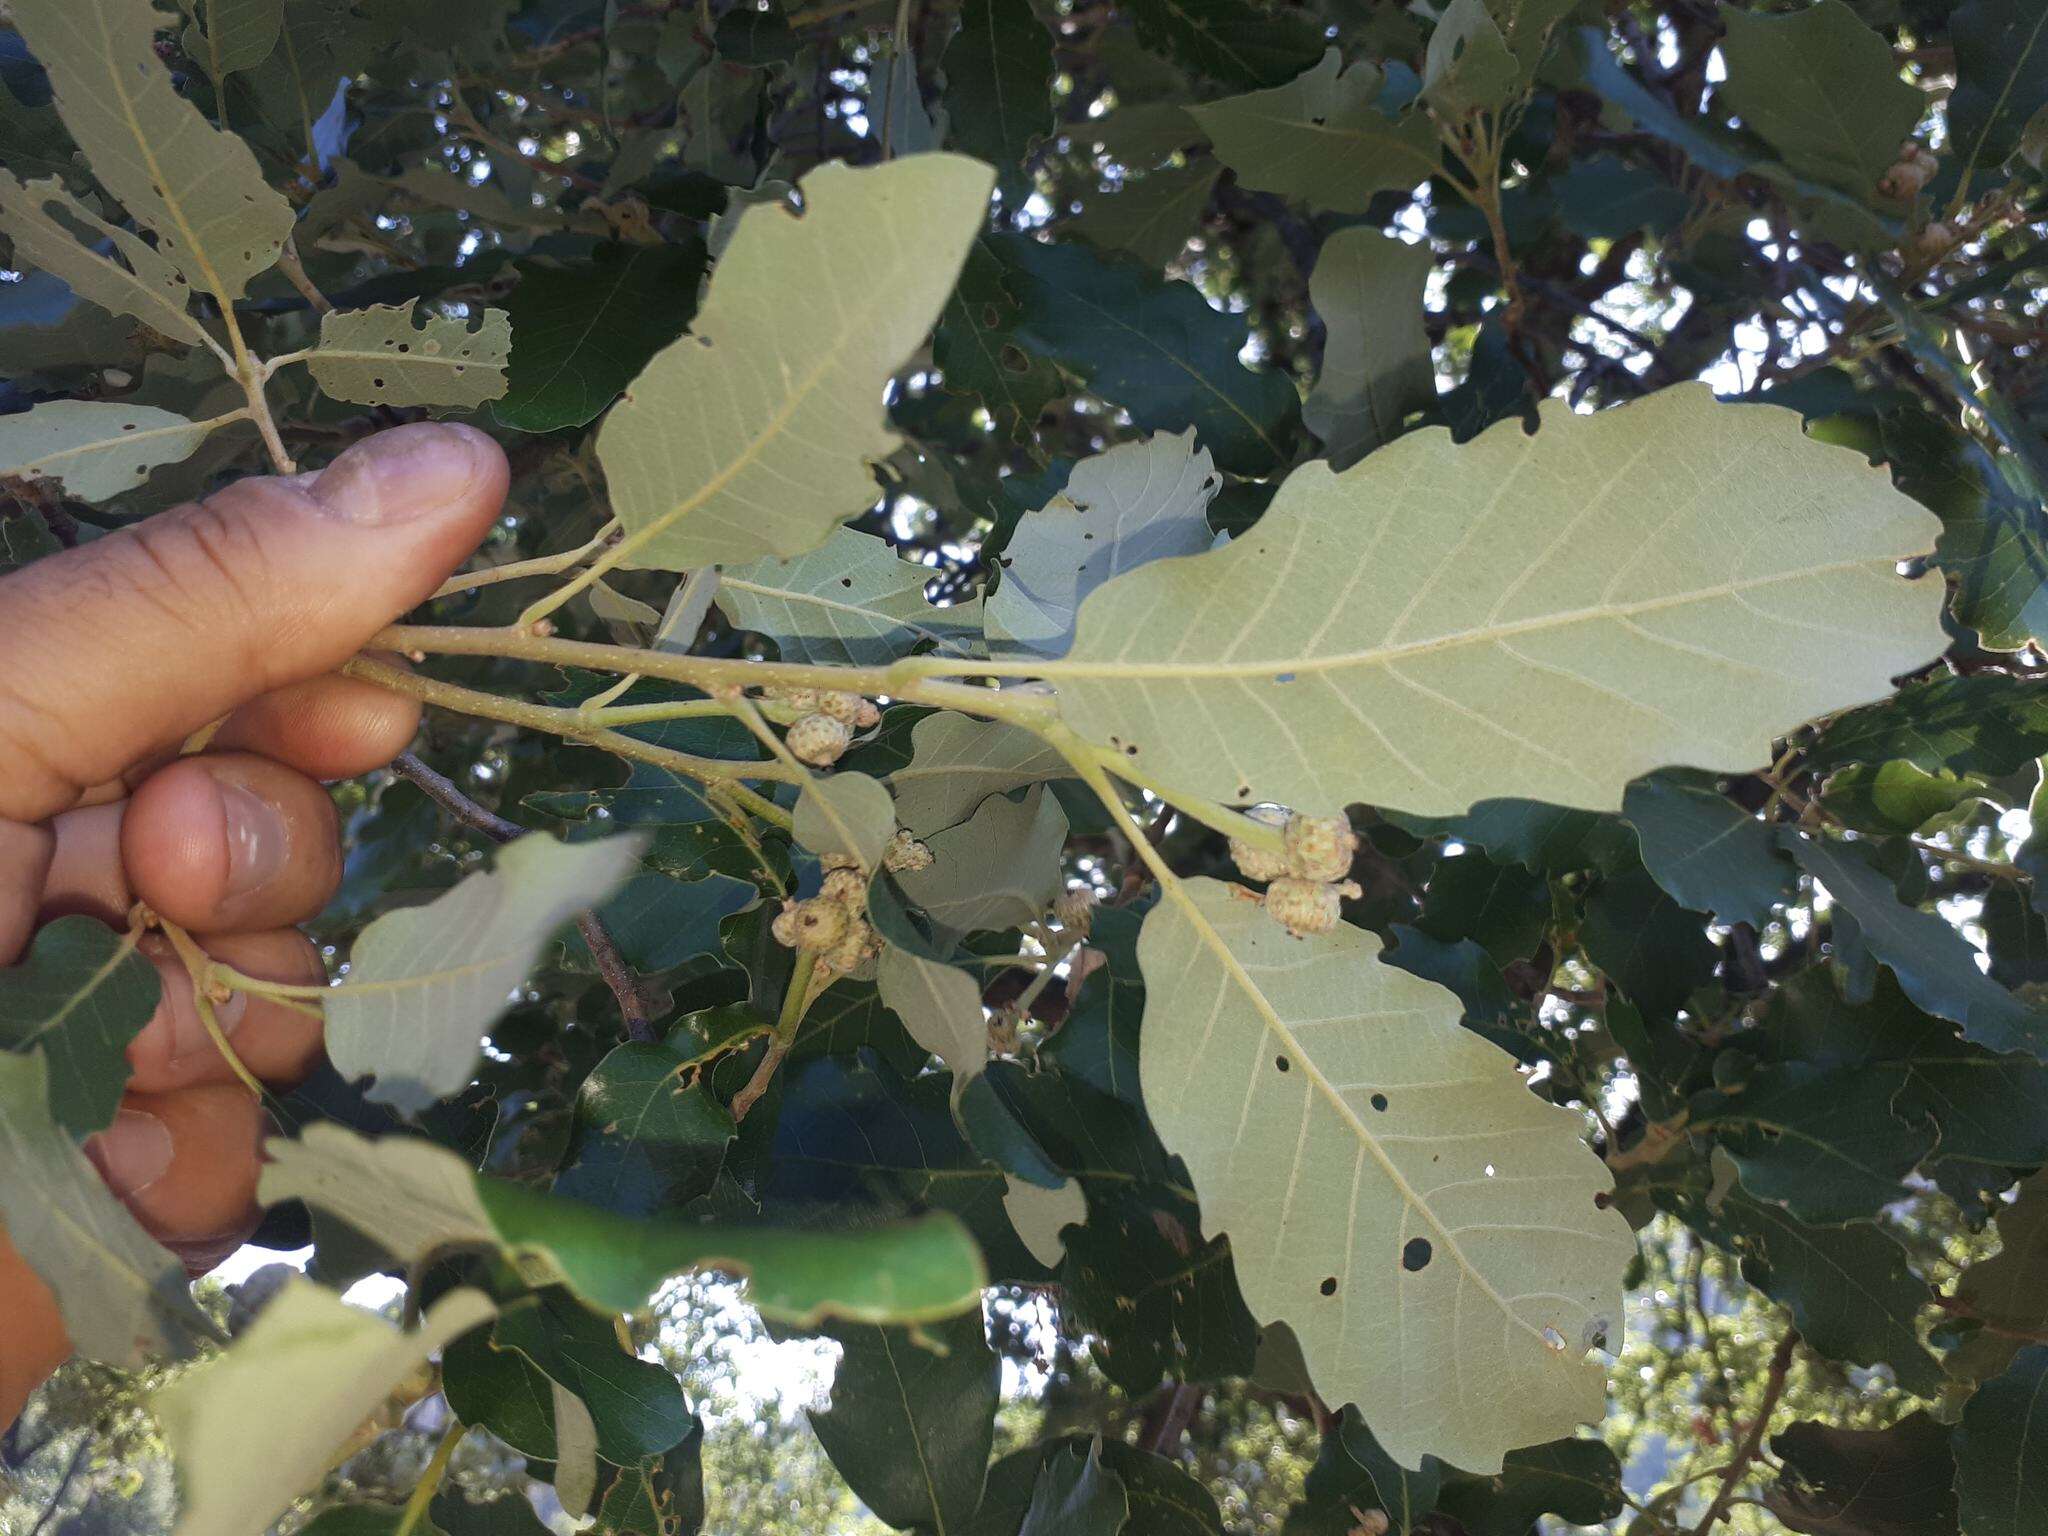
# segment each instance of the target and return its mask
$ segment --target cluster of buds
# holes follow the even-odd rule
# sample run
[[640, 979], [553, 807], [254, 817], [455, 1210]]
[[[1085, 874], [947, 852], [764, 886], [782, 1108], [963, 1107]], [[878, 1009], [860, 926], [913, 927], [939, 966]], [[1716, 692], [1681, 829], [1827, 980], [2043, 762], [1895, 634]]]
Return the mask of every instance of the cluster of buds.
[[1275, 853], [1236, 838], [1230, 840], [1230, 852], [1240, 871], [1249, 879], [1270, 882], [1262, 902], [1270, 916], [1299, 937], [1331, 931], [1340, 919], [1340, 899], [1362, 895], [1360, 886], [1346, 878], [1357, 851], [1358, 839], [1345, 816], [1313, 817], [1262, 804], [1246, 812], [1247, 818], [1282, 831], [1283, 851]]
[[917, 872], [931, 866], [934, 856], [929, 846], [919, 840], [906, 829], [898, 829], [883, 853], [883, 867], [893, 873]]
[[1877, 188], [1881, 195], [1897, 201], [1911, 201], [1933, 180], [1939, 169], [1939, 160], [1927, 147], [1916, 140], [1909, 139], [1902, 143], [1897, 159], [1880, 178]]
[[863, 973], [878, 958], [882, 943], [866, 918], [866, 877], [851, 860], [835, 855], [827, 857], [824, 877], [818, 895], [807, 899], [786, 901], [770, 928], [777, 941], [802, 953], [814, 954], [820, 967], [835, 975]]
[[856, 730], [878, 725], [881, 715], [876, 705], [856, 693], [805, 688], [769, 689], [764, 695], [775, 707], [772, 713], [790, 719], [784, 741], [793, 755], [811, 766], [828, 767], [847, 751]]
[[1932, 265], [1948, 255], [1961, 241], [1962, 235], [1950, 221], [1936, 219], [1914, 232], [1906, 248], [1907, 254], [1919, 263]]
[[1092, 929], [1092, 915], [1098, 900], [1093, 888], [1083, 885], [1070, 888], [1054, 900], [1051, 907], [1051, 915], [1061, 928], [1084, 939]]

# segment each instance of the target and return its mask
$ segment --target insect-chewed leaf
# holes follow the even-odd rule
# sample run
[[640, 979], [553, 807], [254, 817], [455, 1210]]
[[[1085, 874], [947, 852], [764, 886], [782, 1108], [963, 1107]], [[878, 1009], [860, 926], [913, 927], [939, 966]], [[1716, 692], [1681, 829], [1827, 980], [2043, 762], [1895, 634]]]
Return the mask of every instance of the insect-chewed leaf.
[[72, 497], [99, 502], [139, 487], [156, 466], [185, 460], [220, 423], [214, 420], [195, 422], [168, 410], [144, 405], [64, 399], [41, 403], [20, 414], [0, 418], [0, 479], [54, 480]]
[[827, 163], [803, 178], [801, 215], [775, 204], [748, 209], [720, 260], [691, 332], [654, 357], [599, 432], [599, 450], [615, 509], [627, 530], [627, 563], [676, 569], [802, 554], [820, 545], [837, 523], [873, 502], [876, 492], [868, 464], [889, 454], [899, 441], [882, 419], [883, 386], [930, 329], [955, 282], [969, 243], [983, 222], [994, 175], [985, 165], [955, 155], [925, 153], [858, 170]]
[[1061, 854], [1068, 832], [1068, 820], [1057, 798], [1036, 785], [1018, 799], [992, 795], [967, 820], [933, 835], [927, 840], [934, 859], [928, 867], [898, 876], [904, 892], [940, 926], [960, 933], [1020, 926], [1040, 916], [1062, 887]]
[[0, 1051], [0, 1228], [57, 1297], [67, 1331], [81, 1354], [127, 1368], [139, 1368], [150, 1355], [187, 1355], [215, 1331], [191, 1298], [182, 1263], [144, 1231], [53, 1115], [49, 1102], [49, 1069], [40, 1048], [21, 1054]]
[[1049, 1268], [1057, 1267], [1065, 1251], [1064, 1229], [1087, 1221], [1087, 1201], [1080, 1184], [1069, 1177], [1055, 1190], [1005, 1174], [1004, 1208], [1022, 1241], [1036, 1259]]
[[466, 1086], [479, 1058], [481, 1037], [530, 970], [548, 937], [574, 914], [603, 900], [636, 869], [644, 840], [633, 836], [565, 845], [543, 834], [525, 837], [500, 849], [493, 871], [472, 875], [429, 905], [387, 913], [369, 925], [355, 943], [348, 978], [324, 996], [329, 1056], [344, 1077], [376, 1076], [367, 1096], [411, 1114]]
[[155, 33], [169, 19], [148, 0], [100, 0], [88, 6], [65, 0], [16, 0], [11, 15], [36, 58], [47, 70], [59, 112], [101, 184], [156, 235], [156, 247], [195, 289], [211, 293], [224, 309], [242, 295], [249, 279], [273, 265], [295, 218], [287, 199], [267, 185], [252, 150], [237, 136], [211, 126], [195, 106], [178, 95], [169, 71], [154, 50]]
[[415, 300], [400, 305], [331, 312], [322, 317], [319, 343], [306, 361], [321, 390], [336, 398], [365, 404], [473, 408], [502, 395], [513, 334], [505, 311], [484, 309], [481, 325], [473, 331], [464, 318], [429, 314], [423, 326], [415, 322]]
[[1151, 560], [1203, 552], [1214, 541], [1205, 513], [1222, 481], [1192, 431], [1120, 445], [1077, 464], [1065, 490], [1041, 509], [1023, 517], [1004, 552], [1002, 583], [986, 605], [990, 641], [1042, 655], [1060, 655], [1071, 645], [1075, 616], [1082, 599], [1110, 578]]
[[1436, 173], [1441, 157], [1435, 125], [1418, 111], [1397, 119], [1382, 113], [1377, 104], [1384, 78], [1378, 68], [1362, 63], [1340, 73], [1340, 55], [1333, 47], [1314, 68], [1281, 86], [1191, 108], [1192, 114], [1211, 139], [1217, 157], [1234, 170], [1243, 184], [1336, 212], [1363, 212], [1378, 191], [1413, 187]]
[[1943, 649], [1940, 584], [1902, 582], [1896, 562], [1930, 548], [1939, 524], [1857, 454], [1807, 440], [1789, 410], [1717, 404], [1705, 386], [1685, 385], [1588, 417], [1550, 401], [1534, 437], [1505, 422], [1460, 447], [1439, 429], [1410, 433], [1340, 475], [1315, 462], [1294, 472], [1254, 529], [1219, 551], [1143, 567], [1101, 588], [1084, 604], [1069, 657], [1042, 665], [1072, 726], [1166, 782], [1221, 799], [1331, 808], [1359, 800], [1424, 813], [1456, 813], [1489, 796], [1519, 796], [1592, 809], [1616, 809], [1631, 778], [1669, 763], [1734, 770], [1766, 763], [1773, 739], [1807, 718], [1886, 694], [1890, 679]]
[[40, 931], [26, 960], [0, 972], [0, 1048], [21, 1052], [41, 1048], [49, 1064], [49, 1108], [58, 1125], [75, 1137], [88, 1136], [111, 1125], [130, 1074], [125, 1050], [156, 1010], [162, 991], [156, 970], [138, 951], [134, 942], [85, 915], [61, 918]]
[[474, 1289], [451, 1290], [430, 1308], [416, 1331], [400, 1332], [376, 1312], [351, 1306], [310, 1281], [293, 1277], [229, 1351], [177, 1378], [151, 1398], [151, 1405], [177, 1458], [184, 1510], [173, 1536], [261, 1536], [294, 1500], [316, 1483], [350, 1435], [389, 1394], [425, 1366], [436, 1351], [494, 1314], [490, 1299]]
[[1256, 1318], [1289, 1324], [1327, 1402], [1360, 1402], [1389, 1453], [1405, 1466], [1430, 1453], [1477, 1472], [1498, 1469], [1507, 1450], [1556, 1437], [1602, 1413], [1605, 1371], [1585, 1350], [1620, 1343], [1623, 1271], [1636, 1248], [1624, 1218], [1595, 1204], [1610, 1182], [1570, 1111], [1535, 1098], [1505, 1052], [1461, 1028], [1458, 1002], [1445, 990], [1378, 962], [1378, 942], [1348, 924], [1304, 946], [1230, 885], [1198, 878], [1154, 908], [1138, 942], [1148, 995], [1140, 1049], [1143, 1096], [1164, 1141], [1189, 1166], [1207, 1230], [1228, 1234], [1245, 1298]]
[[[91, 211], [56, 177], [24, 183], [0, 169], [0, 229], [13, 241], [16, 264], [39, 269], [64, 280], [77, 295], [114, 313], [131, 315], [164, 335], [180, 341], [211, 345], [207, 331], [189, 312], [190, 283], [167, 258], [133, 232], [109, 223]], [[113, 254], [96, 249], [103, 240]]]
[[773, 637], [784, 662], [870, 666], [896, 659], [927, 639], [943, 649], [961, 650], [978, 637], [983, 609], [978, 601], [939, 609], [925, 600], [924, 589], [935, 573], [929, 567], [902, 559], [885, 540], [850, 528], [835, 528], [823, 545], [792, 560], [768, 559], [722, 572], [715, 599], [736, 626]]

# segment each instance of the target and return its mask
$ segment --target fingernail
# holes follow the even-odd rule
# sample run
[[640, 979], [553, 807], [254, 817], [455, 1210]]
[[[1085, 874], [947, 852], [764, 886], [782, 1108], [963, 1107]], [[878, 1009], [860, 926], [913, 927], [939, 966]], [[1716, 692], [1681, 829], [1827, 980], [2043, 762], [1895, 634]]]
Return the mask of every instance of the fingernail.
[[171, 1166], [174, 1151], [171, 1135], [161, 1119], [146, 1112], [124, 1108], [118, 1111], [111, 1127], [87, 1141], [87, 1152], [114, 1193], [123, 1199], [136, 1196], [165, 1176]]
[[[182, 994], [173, 1005], [169, 1065], [177, 1068], [198, 1057], [209, 1057], [218, 1053], [218, 1048], [200, 1016], [192, 994], [191, 983], [181, 975], [177, 984]], [[214, 1016], [224, 1037], [233, 1037], [247, 1011], [248, 994], [237, 991], [213, 1005]]]
[[242, 785], [224, 782], [218, 784], [224, 811], [228, 855], [227, 896], [239, 898], [281, 874], [290, 855], [289, 832], [284, 819], [274, 807]]
[[438, 423], [413, 423], [377, 433], [349, 447], [319, 474], [309, 487], [310, 498], [332, 517], [362, 526], [385, 526], [416, 520], [462, 500], [471, 487], [489, 469], [499, 450], [487, 435], [465, 425]]

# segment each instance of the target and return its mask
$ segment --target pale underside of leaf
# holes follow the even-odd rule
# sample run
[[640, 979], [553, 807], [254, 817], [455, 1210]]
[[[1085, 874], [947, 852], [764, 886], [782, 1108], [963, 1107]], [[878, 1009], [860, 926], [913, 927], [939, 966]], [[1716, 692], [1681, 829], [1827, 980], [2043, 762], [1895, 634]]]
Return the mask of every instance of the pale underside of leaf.
[[150, 406], [79, 400], [54, 400], [35, 405], [26, 412], [0, 418], [0, 479], [51, 480], [77, 499], [99, 502], [143, 485], [154, 467], [187, 459], [220, 423], [217, 419], [195, 422], [175, 413]]
[[921, 838], [965, 820], [990, 795], [1069, 775], [1071, 770], [1059, 752], [1029, 730], [999, 721], [980, 721], [954, 711], [943, 711], [924, 717], [912, 727], [912, 761], [888, 777], [900, 823]]
[[504, 394], [512, 336], [507, 312], [486, 308], [476, 330], [464, 318], [427, 314], [420, 325], [415, 318], [415, 299], [400, 305], [331, 312], [322, 317], [319, 343], [308, 359], [308, 367], [323, 391], [336, 398], [367, 404], [472, 409]]
[[267, 185], [253, 151], [238, 136], [211, 126], [194, 105], [178, 95], [167, 66], [155, 55], [154, 35], [167, 18], [147, 0], [102, 0], [80, 5], [69, 0], [16, 0], [10, 10], [32, 52], [47, 71], [60, 113], [98, 179], [134, 218], [156, 232], [158, 249], [194, 287], [210, 293], [225, 307], [243, 294], [249, 278], [273, 265], [295, 219], [287, 199]]
[[1036, 785], [1016, 800], [999, 794], [986, 799], [970, 818], [925, 839], [934, 857], [930, 866], [898, 876], [905, 893], [940, 926], [959, 933], [1019, 926], [1041, 916], [1062, 887], [1061, 853], [1068, 833], [1068, 820], [1057, 798]]
[[799, 844], [820, 857], [833, 853], [851, 858], [870, 873], [878, 867], [896, 826], [893, 802], [881, 782], [861, 773], [841, 772], [811, 777], [800, 796], [793, 816], [793, 835]]
[[984, 1069], [988, 1051], [986, 1017], [981, 1002], [981, 985], [975, 977], [960, 968], [924, 959], [890, 946], [880, 958], [877, 981], [883, 1003], [899, 1016], [912, 1038], [927, 1051], [939, 1057], [953, 1074], [953, 1094], [956, 1101], [968, 1083]]
[[1337, 212], [1363, 212], [1377, 191], [1412, 187], [1436, 173], [1442, 156], [1435, 126], [1418, 111], [1397, 120], [1384, 115], [1376, 104], [1384, 80], [1378, 68], [1362, 63], [1340, 72], [1340, 54], [1333, 47], [1318, 64], [1285, 85], [1192, 107], [1188, 110], [1211, 140], [1216, 155], [1244, 184]]
[[865, 666], [880, 665], [908, 653], [921, 642], [957, 651], [980, 630], [980, 601], [939, 608], [926, 601], [923, 591], [934, 574], [931, 568], [902, 559], [885, 540], [848, 528], [837, 528], [819, 548], [792, 560], [766, 560], [722, 572], [716, 601], [736, 626], [772, 637], [784, 662]]
[[[64, 280], [77, 295], [114, 313], [130, 315], [172, 340], [212, 346], [210, 335], [189, 312], [191, 286], [179, 270], [136, 234], [105, 221], [88, 209], [56, 177], [24, 184], [0, 169], [0, 229], [12, 239], [17, 264], [42, 270]], [[116, 254], [104, 255], [92, 246], [104, 239]]]
[[71, 1138], [52, 1118], [48, 1103], [48, 1067], [41, 1049], [0, 1053], [0, 1229], [54, 1293], [73, 1344], [85, 1356], [126, 1368], [140, 1368], [151, 1356], [186, 1356], [215, 1330], [191, 1299], [183, 1264], [144, 1231]]
[[764, 204], [747, 209], [719, 263], [691, 332], [656, 355], [610, 414], [598, 440], [614, 507], [629, 533], [628, 563], [679, 569], [804, 554], [877, 497], [870, 465], [894, 450], [898, 440], [883, 421], [883, 386], [932, 327], [985, 216], [994, 173], [974, 160], [926, 153], [863, 169], [826, 164], [803, 178], [804, 212]]
[[537, 833], [504, 846], [491, 872], [474, 874], [426, 906], [386, 913], [368, 926], [354, 944], [349, 977], [324, 997], [329, 1057], [344, 1077], [376, 1076], [367, 1096], [411, 1114], [466, 1086], [477, 1063], [483, 1032], [505, 1008], [553, 933], [575, 913], [602, 901], [638, 868], [643, 840], [632, 836], [568, 845]]
[[481, 1291], [452, 1290], [428, 1310], [417, 1331], [402, 1333], [375, 1312], [353, 1307], [306, 1279], [292, 1278], [227, 1352], [178, 1378], [150, 1399], [177, 1460], [184, 1510], [173, 1536], [262, 1536], [291, 1503], [319, 1480], [346, 1439], [392, 1391], [443, 1346], [492, 1317], [496, 1308]]
[[1041, 664], [1073, 728], [1164, 781], [1227, 801], [1274, 801], [1316, 811], [1362, 801], [1428, 814], [1457, 814], [1484, 797], [1519, 796], [1588, 809], [1616, 809], [1631, 778], [1669, 764], [1735, 771], [1763, 765], [1777, 736], [1810, 718], [1887, 694], [1891, 678], [1943, 650], [1940, 583], [1900, 579], [1897, 562], [1930, 549], [1939, 523], [1855, 452], [1807, 440], [1790, 410], [1717, 403], [1706, 386], [1686, 385], [1589, 416], [1548, 401], [1534, 437], [1507, 421], [1460, 447], [1441, 428], [1412, 432], [1339, 475], [1317, 462], [1293, 472], [1258, 525], [1222, 550], [1145, 566], [1101, 588], [1084, 605], [1070, 656]]
[[1198, 447], [1192, 430], [1120, 445], [1076, 465], [1066, 489], [1044, 507], [1023, 517], [1002, 556], [1002, 582], [987, 603], [987, 630], [991, 643], [1044, 655], [1061, 655], [1071, 643], [1079, 602], [1106, 581], [1151, 560], [1199, 553], [1213, 542], [1205, 512], [1221, 482], [1208, 452]]
[[1324, 243], [1310, 280], [1310, 300], [1328, 333], [1320, 373], [1303, 406], [1303, 421], [1322, 441], [1334, 469], [1347, 469], [1372, 449], [1398, 435], [1406, 415], [1429, 404], [1435, 397], [1433, 362], [1423, 316], [1423, 291], [1435, 257], [1426, 244], [1408, 245], [1362, 226], [1339, 231]]
[[1087, 1221], [1087, 1202], [1079, 1183], [1069, 1177], [1055, 1190], [1005, 1174], [1004, 1208], [1014, 1228], [1032, 1256], [1049, 1269], [1058, 1266], [1065, 1251], [1063, 1232], [1066, 1227]]
[[257, 1197], [266, 1207], [293, 1198], [334, 1215], [369, 1238], [394, 1259], [409, 1266], [438, 1250], [459, 1246], [497, 1247], [500, 1238], [477, 1194], [474, 1173], [461, 1160], [435, 1144], [407, 1137], [368, 1138], [331, 1121], [308, 1124], [297, 1139], [274, 1138], [265, 1145], [268, 1159], [260, 1178]]
[[1358, 1403], [1387, 1452], [1409, 1467], [1430, 1453], [1473, 1471], [1497, 1470], [1507, 1450], [1564, 1435], [1603, 1412], [1604, 1369], [1584, 1351], [1621, 1343], [1623, 1271], [1636, 1248], [1625, 1219], [1596, 1204], [1611, 1180], [1581, 1138], [1579, 1116], [1534, 1097], [1506, 1052], [1461, 1028], [1459, 1003], [1445, 990], [1379, 962], [1377, 941], [1349, 924], [1311, 941], [1294, 940], [1238, 888], [1200, 878], [1171, 893], [1146, 919], [1138, 951], [1148, 990], [1140, 1059], [1144, 1100], [1168, 1147], [1188, 1163], [1207, 1230], [1228, 1234], [1245, 1299], [1258, 1319], [1285, 1321], [1300, 1340], [1325, 1401]]

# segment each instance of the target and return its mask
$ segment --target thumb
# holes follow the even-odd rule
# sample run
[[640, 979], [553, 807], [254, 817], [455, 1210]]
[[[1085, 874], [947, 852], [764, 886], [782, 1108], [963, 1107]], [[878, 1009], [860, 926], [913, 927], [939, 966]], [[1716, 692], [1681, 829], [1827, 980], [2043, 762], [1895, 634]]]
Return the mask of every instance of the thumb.
[[317, 475], [242, 480], [208, 498], [44, 560], [0, 581], [0, 819], [34, 822], [69, 807], [86, 787], [108, 780], [259, 694], [333, 670], [383, 627], [428, 597], [477, 545], [501, 509], [509, 477], [503, 452], [486, 434], [464, 426], [424, 423], [395, 428], [354, 444]]

